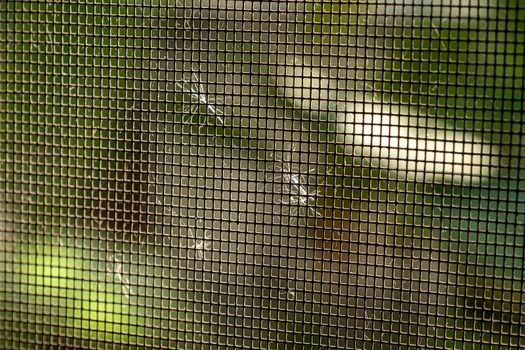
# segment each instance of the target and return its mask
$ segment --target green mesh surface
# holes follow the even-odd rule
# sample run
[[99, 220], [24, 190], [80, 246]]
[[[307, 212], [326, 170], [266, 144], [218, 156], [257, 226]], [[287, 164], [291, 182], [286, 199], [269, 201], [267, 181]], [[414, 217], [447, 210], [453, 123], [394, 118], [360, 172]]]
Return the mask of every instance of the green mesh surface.
[[103, 349], [525, 349], [525, 293], [524, 258], [525, 211], [525, 137], [524, 106], [525, 5], [519, 0], [236, 1], [216, 0], [97, 0], [76, 2], [0, 1], [0, 349], [78, 348]]

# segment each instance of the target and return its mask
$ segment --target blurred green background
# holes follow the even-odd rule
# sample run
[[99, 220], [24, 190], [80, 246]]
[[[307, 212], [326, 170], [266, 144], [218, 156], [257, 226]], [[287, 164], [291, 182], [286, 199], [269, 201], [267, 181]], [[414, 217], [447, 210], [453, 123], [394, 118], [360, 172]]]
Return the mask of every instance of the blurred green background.
[[[102, 348], [110, 344], [118, 348], [150, 347], [191, 348], [194, 344], [269, 349], [294, 346], [369, 349], [391, 348], [516, 349], [524, 347], [523, 242], [525, 219], [523, 88], [525, 9], [518, 0], [501, 2], [487, 10], [486, 18], [454, 18], [439, 15], [437, 4], [431, 17], [421, 17], [372, 2], [276, 2], [256, 8], [256, 1], [242, 11], [233, 11], [241, 2], [144, 1], [42, 2], [0, 2], [0, 220], [1, 293], [0, 345], [6, 348], [35, 348], [43, 345]], [[211, 184], [201, 186], [204, 196], [193, 190], [207, 177], [224, 176], [231, 184], [231, 192], [263, 182], [260, 176], [275, 160], [287, 156], [293, 143], [306, 170], [314, 164], [323, 220], [305, 219], [295, 233], [272, 235], [238, 224], [247, 245], [261, 243], [264, 257], [281, 264], [288, 252], [301, 245], [306, 263], [285, 270], [290, 281], [303, 277], [304, 290], [263, 290], [249, 305], [246, 291], [231, 290], [236, 284], [221, 262], [244, 268], [241, 252], [221, 220], [221, 235], [214, 234], [210, 261], [198, 262], [182, 254], [189, 245], [188, 231], [180, 228], [182, 222], [200, 214]], [[339, 108], [346, 103], [392, 105], [424, 119], [439, 130], [471, 134], [498, 151], [497, 172], [477, 183], [461, 186], [449, 182], [435, 183], [400, 180], [387, 169], [374, 168], [365, 157], [349, 155], [340, 130]], [[224, 97], [226, 125], [202, 125], [200, 116], [188, 123], [178, 108], [175, 82], [195, 70], [203, 71], [205, 90]], [[298, 104], [278, 77], [289, 56], [319, 71], [337, 86], [336, 96], [311, 97]], [[276, 39], [268, 35], [268, 46], [252, 39], [258, 12], [278, 19], [264, 31], [283, 35]], [[210, 176], [202, 164], [220, 162], [222, 169]], [[228, 313], [225, 305], [246, 311], [244, 318]], [[268, 230], [294, 230], [285, 227], [273, 218]], [[221, 210], [210, 210], [214, 229]], [[294, 47], [292, 56], [280, 51]], [[238, 207], [238, 216], [251, 211]], [[315, 259], [323, 266], [309, 265]]]

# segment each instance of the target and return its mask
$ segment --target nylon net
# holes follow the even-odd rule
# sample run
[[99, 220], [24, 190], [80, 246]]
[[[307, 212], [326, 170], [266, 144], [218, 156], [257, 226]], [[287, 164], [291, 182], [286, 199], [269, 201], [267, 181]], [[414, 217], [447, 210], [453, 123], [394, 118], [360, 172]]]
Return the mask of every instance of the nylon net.
[[29, 1], [0, 1], [0, 349], [70, 348], [113, 349], [156, 348], [187, 349], [525, 349], [524, 233], [525, 229], [525, 141], [524, 104], [525, 8], [521, 0], [383, 0], [317, 1], [147, 0]]

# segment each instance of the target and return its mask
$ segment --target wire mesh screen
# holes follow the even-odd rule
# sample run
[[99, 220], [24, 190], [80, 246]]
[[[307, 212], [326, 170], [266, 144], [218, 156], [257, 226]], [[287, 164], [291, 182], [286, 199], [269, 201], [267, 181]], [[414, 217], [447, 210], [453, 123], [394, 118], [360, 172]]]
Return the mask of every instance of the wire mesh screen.
[[524, 73], [525, 7], [521, 0], [358, 0], [346, 1], [94, 0], [74, 2], [0, 1], [0, 349], [68, 348], [275, 349], [525, 349], [525, 286], [524, 273], [525, 173]]

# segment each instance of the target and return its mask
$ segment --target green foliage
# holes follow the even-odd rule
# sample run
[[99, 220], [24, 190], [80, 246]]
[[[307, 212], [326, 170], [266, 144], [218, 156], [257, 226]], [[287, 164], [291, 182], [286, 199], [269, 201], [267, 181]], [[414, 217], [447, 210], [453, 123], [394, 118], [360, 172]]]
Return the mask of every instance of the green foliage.
[[[43, 338], [59, 337], [80, 339], [83, 345], [101, 342], [95, 348], [103, 348], [104, 342], [153, 346], [157, 348], [170, 344], [171, 348], [177, 348], [177, 341], [189, 337], [198, 342], [202, 340], [205, 324], [200, 323], [193, 325], [195, 314], [187, 296], [178, 295], [178, 283], [177, 279], [161, 277], [173, 275], [167, 268], [162, 271], [145, 271], [129, 261], [132, 255], [121, 253], [122, 265], [118, 270], [111, 264], [108, 251], [63, 247], [48, 245], [18, 244], [10, 247], [2, 258], [9, 262], [0, 274], [0, 282], [3, 286], [3, 314], [0, 325], [2, 332], [1, 348], [19, 347], [21, 339], [30, 339], [37, 334]], [[128, 290], [122, 279], [115, 276], [121, 273], [130, 276]]]

